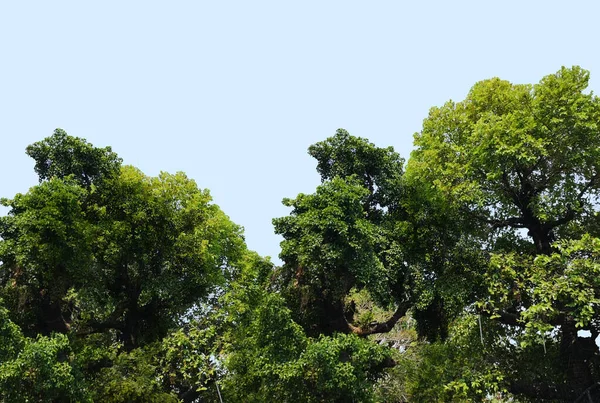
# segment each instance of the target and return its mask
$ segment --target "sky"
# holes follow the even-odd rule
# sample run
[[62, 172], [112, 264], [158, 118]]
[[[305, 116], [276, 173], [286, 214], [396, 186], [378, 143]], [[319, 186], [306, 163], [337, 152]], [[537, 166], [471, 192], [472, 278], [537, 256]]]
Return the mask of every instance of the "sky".
[[249, 248], [277, 260], [280, 238], [274, 234], [271, 219], [289, 214], [281, 199], [314, 191], [319, 182], [314, 160], [307, 154], [307, 146], [333, 135], [339, 127], [383, 147], [392, 145], [405, 159], [409, 158], [414, 133], [419, 131], [429, 109], [450, 100], [461, 101], [475, 82], [495, 76], [517, 83], [533, 83], [565, 66], [579, 65], [591, 72], [590, 89], [600, 92], [599, 3], [592, 1], [325, 1], [97, 1], [50, 1], [5, 1], [0, 3], [0, 197], [12, 197], [37, 183], [32, 161], [25, 153], [25, 147], [50, 135], [58, 127], [99, 147], [110, 146], [129, 164], [136, 166], [149, 175], [182, 171], [212, 193], [215, 202], [237, 223], [244, 227]]

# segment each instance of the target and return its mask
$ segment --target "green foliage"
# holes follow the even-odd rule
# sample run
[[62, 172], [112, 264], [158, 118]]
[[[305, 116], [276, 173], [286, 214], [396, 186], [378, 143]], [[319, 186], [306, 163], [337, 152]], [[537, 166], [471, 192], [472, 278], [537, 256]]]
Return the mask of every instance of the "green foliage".
[[[65, 327], [57, 312], [49, 312], [55, 307], [62, 304], [68, 290], [76, 284], [86, 281], [92, 273], [90, 269], [92, 259], [91, 250], [92, 230], [82, 206], [85, 191], [69, 178], [65, 179], [53, 178], [31, 189], [27, 194], [17, 194], [13, 200], [3, 200], [3, 204], [11, 208], [9, 216], [0, 217], [0, 254], [2, 262], [0, 273], [0, 284], [5, 286], [5, 299], [13, 314], [25, 315], [18, 322], [26, 329], [33, 328], [46, 334], [61, 327], [53, 328], [46, 323], [36, 323], [36, 319], [46, 314], [53, 315], [52, 320], [58, 319], [57, 326]], [[26, 307], [32, 312], [25, 312], [19, 307]]]
[[74, 364], [74, 359], [69, 341], [65, 335], [56, 334], [51, 337], [40, 336], [35, 339], [26, 338], [23, 345], [18, 354], [10, 359], [0, 361], [0, 399], [9, 402], [23, 402], [36, 401], [41, 402], [72, 401], [92, 401], [82, 381], [82, 373]]
[[224, 379], [223, 390], [225, 400], [233, 401], [261, 402], [271, 400], [287, 402], [324, 402], [369, 401], [373, 399], [373, 383], [382, 373], [383, 368], [390, 359], [388, 350], [369, 341], [353, 335], [338, 334], [334, 336], [315, 339], [307, 337], [301, 327], [293, 321], [291, 313], [280, 296], [265, 289], [264, 284], [248, 279], [234, 288], [227, 298], [229, 310], [228, 319], [233, 325], [228, 336], [228, 344], [225, 348], [228, 376]]
[[2, 300], [0, 300], [0, 364], [7, 361], [15, 358], [22, 349], [25, 342], [24, 338], [19, 327], [10, 320], [8, 310], [2, 306]]
[[365, 139], [352, 136], [344, 129], [338, 129], [335, 135], [324, 141], [315, 144], [309, 147], [308, 153], [317, 160], [317, 170], [321, 176], [323, 182], [331, 180], [337, 177], [342, 178], [353, 176], [360, 182], [362, 186], [369, 191], [368, 202], [371, 214], [382, 207], [393, 207], [399, 200], [404, 161], [391, 147], [381, 148], [376, 147]]
[[356, 401], [367, 402], [373, 400], [373, 390], [372, 385], [381, 375], [381, 371], [390, 359], [390, 351], [355, 335], [338, 334], [332, 337], [322, 337], [310, 344], [294, 366], [296, 381], [304, 385], [308, 384], [308, 392], [297, 401], [332, 402], [339, 402]]
[[[342, 303], [345, 297], [353, 286], [367, 287], [376, 295], [389, 300], [389, 295], [384, 294], [388, 289], [385, 269], [377, 254], [379, 245], [385, 241], [379, 228], [365, 217], [363, 206], [368, 194], [366, 190], [355, 181], [348, 179], [335, 178], [319, 187], [314, 195], [299, 195], [297, 199], [284, 202], [294, 208], [290, 216], [274, 220], [276, 232], [284, 235], [280, 257], [286, 262], [285, 282], [291, 283], [290, 293], [300, 294], [301, 304], [309, 310], [301, 309], [309, 316], [300, 322], [325, 325], [332, 318], [328, 316], [327, 304], [334, 305]], [[318, 310], [319, 305], [325, 305], [322, 312], [309, 311], [314, 308]], [[318, 302], [325, 297], [330, 301]]]
[[[215, 340], [214, 327], [181, 329], [181, 324], [192, 315], [203, 315], [203, 308], [239, 275], [239, 266], [247, 253], [241, 230], [212, 202], [208, 191], [200, 190], [194, 182], [181, 173], [173, 175], [162, 173], [156, 178], [148, 177], [135, 168], [121, 165], [120, 159], [108, 148], [96, 148], [82, 139], [70, 137], [58, 129], [54, 135], [29, 147], [28, 152], [35, 160], [40, 184], [2, 204], [11, 208], [7, 216], [0, 218], [0, 294], [7, 308], [0, 311], [2, 322], [0, 356], [2, 391], [0, 401], [85, 401], [176, 401], [203, 386], [214, 379], [214, 368], [209, 361]], [[195, 354], [205, 350], [206, 355]]]
[[192, 323], [188, 330], [180, 329], [162, 340], [158, 354], [163, 382], [174, 388], [192, 390], [198, 392], [206, 390], [210, 384], [217, 378], [217, 374], [215, 358], [217, 342], [216, 330], [214, 326], [201, 327], [202, 323]]
[[308, 148], [323, 182], [311, 193], [284, 200], [291, 213], [272, 222], [281, 237], [282, 268], [246, 249], [242, 232], [212, 201], [209, 193], [182, 173], [150, 177], [123, 163], [109, 147], [98, 148], [57, 128], [53, 135], [26, 148], [41, 182], [26, 192], [0, 202], [10, 210], [0, 221], [0, 402], [54, 401], [168, 402], [217, 401], [221, 391], [225, 401], [329, 402], [572, 401], [600, 379], [600, 352], [594, 341], [600, 334], [600, 217], [597, 213], [600, 193], [600, 100], [586, 90], [590, 73], [577, 67], [564, 68], [533, 85], [517, 85], [495, 78], [477, 83], [463, 100], [432, 109], [415, 139], [416, 148], [404, 174], [404, 161], [391, 147], [380, 148], [341, 129], [333, 136]]
[[[484, 401], [487, 397], [503, 391], [501, 387], [503, 376], [498, 366], [490, 357], [502, 350], [511, 348], [511, 344], [503, 345], [490, 344], [488, 340], [482, 343], [480, 337], [477, 317], [473, 315], [465, 315], [453, 322], [450, 328], [450, 338], [444, 343], [423, 344], [417, 347], [418, 361], [404, 362], [409, 368], [407, 379], [411, 401], [420, 402], [467, 401]], [[486, 340], [491, 332], [502, 331], [485, 322]]]
[[294, 318], [313, 336], [338, 332], [349, 332], [353, 326], [352, 312], [347, 309], [347, 296], [353, 288], [366, 289], [379, 305], [387, 307], [393, 303], [403, 310], [409, 298], [406, 288], [407, 273], [395, 226], [396, 222], [402, 218], [403, 209], [401, 204], [403, 161], [391, 148], [379, 148], [364, 139], [351, 136], [345, 130], [339, 129], [334, 136], [309, 148], [309, 153], [317, 159], [317, 167], [323, 182], [312, 195], [299, 194], [295, 199], [284, 199], [283, 203], [292, 208], [290, 216], [274, 219], [275, 232], [283, 236], [280, 256], [285, 263], [279, 272], [280, 287], [294, 313]]
[[[590, 73], [578, 67], [562, 68], [558, 73], [544, 77], [537, 85], [517, 85], [495, 78], [477, 83], [462, 102], [449, 102], [438, 108], [432, 108], [421, 132], [415, 135], [415, 149], [407, 167], [406, 181], [428, 183], [431, 191], [462, 223], [463, 239], [478, 240], [482, 253], [474, 267], [475, 292], [462, 301], [465, 309], [474, 309], [510, 330], [490, 334], [496, 344], [507, 337], [520, 347], [491, 354], [503, 378], [502, 385], [513, 393], [533, 399], [541, 398], [572, 401], [598, 379], [597, 349], [593, 341], [600, 333], [597, 308], [598, 296], [596, 281], [596, 214], [599, 194], [600, 100], [586, 91]], [[538, 360], [541, 346], [554, 360]], [[576, 334], [578, 329], [590, 330], [592, 339]], [[448, 283], [447, 279], [437, 277], [433, 289]], [[531, 360], [544, 362], [540, 370], [530, 367]]]
[[600, 239], [585, 234], [581, 239], [563, 240], [555, 244], [555, 253], [533, 257], [514, 254], [494, 254], [485, 280], [488, 285], [488, 299], [480, 304], [495, 311], [501, 311], [517, 299], [528, 298], [527, 303], [520, 315], [530, 342], [547, 336], [554, 328], [553, 324], [558, 323], [561, 317], [568, 314], [572, 317], [577, 328], [596, 332], [594, 323], [599, 316], [600, 294], [600, 285], [598, 281], [600, 270]]
[[[162, 173], [156, 178], [147, 177], [135, 168], [126, 166], [108, 176], [106, 165], [112, 166], [119, 159], [106, 149], [95, 149], [83, 140], [70, 137], [59, 131], [54, 136], [31, 147], [52, 157], [46, 180], [25, 194], [3, 202], [11, 208], [8, 216], [0, 219], [0, 248], [2, 291], [15, 319], [31, 333], [65, 332], [70, 329], [82, 332], [95, 332], [106, 329], [117, 330], [128, 349], [159, 340], [192, 308], [225, 283], [232, 274], [233, 267], [245, 249], [240, 227], [232, 223], [220, 209], [212, 203], [208, 191], [199, 190], [194, 182], [181, 173], [173, 175]], [[93, 173], [83, 175], [94, 180], [94, 187], [84, 187], [72, 173], [64, 174], [73, 167], [83, 167]]]
[[479, 82], [473, 87], [464, 101], [456, 103], [451, 101], [438, 108], [432, 108], [421, 132], [415, 135], [416, 150], [412, 154], [408, 169], [409, 175], [431, 184], [458, 200], [474, 214], [484, 216], [498, 224], [530, 225], [521, 217], [524, 209], [546, 224], [559, 220], [570, 210], [577, 214], [590, 206], [591, 199], [582, 196], [595, 193], [600, 185], [595, 178], [598, 171], [600, 131], [598, 125], [600, 118], [600, 102], [597, 97], [583, 92], [588, 85], [589, 73], [579, 67], [563, 68], [557, 73], [546, 77], [536, 85], [515, 85], [497, 78]]
[[102, 369], [93, 381], [94, 401], [120, 402], [124, 403], [131, 402], [175, 403], [180, 401], [173, 392], [165, 391], [156, 374], [160, 373], [154, 358], [155, 351], [151, 348], [136, 349], [127, 353], [118, 354], [110, 366]]
[[[165, 336], [168, 329], [212, 291], [224, 284], [237, 259], [241, 256], [244, 246], [240, 228], [229, 220], [218, 207], [210, 203], [211, 199], [207, 191], [199, 190], [194, 182], [181, 173], [174, 175], [163, 173], [157, 178], [150, 178], [133, 168], [125, 167], [120, 177], [109, 187], [104, 204], [95, 210], [98, 220], [98, 231], [95, 243], [100, 287], [109, 291], [100, 295], [86, 288], [80, 296], [97, 298], [95, 306], [112, 308], [106, 311], [97, 310], [94, 314], [94, 321], [117, 320], [128, 332], [132, 345], [154, 341]], [[127, 290], [124, 296], [123, 287]]]
[[121, 160], [109, 147], [103, 148], [97, 148], [83, 139], [70, 136], [62, 129], [56, 129], [52, 136], [27, 147], [27, 154], [35, 160], [35, 170], [39, 177], [40, 181], [52, 179], [52, 177], [63, 178], [70, 176], [81, 185], [88, 186], [101, 180], [118, 174]]

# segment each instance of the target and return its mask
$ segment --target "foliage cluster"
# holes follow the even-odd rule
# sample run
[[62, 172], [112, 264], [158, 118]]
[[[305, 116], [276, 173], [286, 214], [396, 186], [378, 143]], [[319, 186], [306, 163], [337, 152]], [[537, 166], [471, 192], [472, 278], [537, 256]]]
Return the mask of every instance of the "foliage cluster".
[[98, 148], [57, 128], [53, 135], [26, 148], [41, 182], [25, 193], [0, 201], [10, 212], [0, 219], [0, 402], [260, 402], [267, 401], [298, 402], [573, 401], [587, 392], [591, 398], [600, 379], [600, 351], [595, 341], [600, 335], [600, 99], [586, 91], [590, 73], [576, 66], [545, 77], [537, 85], [517, 85], [496, 78], [476, 83], [463, 101], [432, 108], [415, 140], [415, 149], [407, 163], [390, 147], [382, 148], [342, 130], [309, 148], [322, 180], [314, 193], [283, 200], [291, 214], [272, 220], [276, 234], [282, 235], [280, 268], [246, 248], [241, 227], [233, 223], [195, 182], [181, 172], [150, 177], [123, 162], [109, 147]]

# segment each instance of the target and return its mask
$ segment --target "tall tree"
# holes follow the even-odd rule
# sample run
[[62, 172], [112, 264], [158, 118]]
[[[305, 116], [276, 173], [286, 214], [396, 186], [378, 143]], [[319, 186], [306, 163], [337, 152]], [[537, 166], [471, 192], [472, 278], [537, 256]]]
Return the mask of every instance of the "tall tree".
[[[168, 348], [191, 317], [202, 315], [238, 274], [238, 264], [247, 253], [241, 228], [232, 222], [212, 201], [208, 191], [199, 189], [195, 182], [181, 173], [149, 177], [133, 167], [121, 165], [121, 160], [108, 148], [97, 148], [82, 139], [69, 136], [59, 129], [52, 136], [27, 148], [34, 160], [41, 182], [26, 193], [1, 202], [10, 209], [8, 215], [0, 218], [0, 299], [7, 309], [1, 308], [0, 315], [11, 320], [0, 327], [1, 347], [0, 379], [13, 389], [10, 396], [19, 396], [25, 401], [45, 393], [54, 401], [95, 399], [117, 401], [167, 401], [200, 386], [189, 382], [163, 382], [168, 354], [176, 354]], [[0, 390], [0, 400], [13, 398]], [[25, 369], [38, 365], [39, 371]]]
[[[588, 330], [594, 338], [599, 334], [596, 304], [600, 291], [592, 280], [586, 293], [583, 284], [593, 267], [595, 259], [591, 241], [581, 244], [587, 231], [597, 236], [596, 217], [600, 187], [600, 99], [586, 91], [590, 73], [574, 66], [545, 77], [537, 85], [517, 85], [495, 78], [477, 83], [462, 102], [449, 102], [438, 108], [432, 108], [421, 132], [415, 135], [415, 148], [406, 173], [410, 180], [429, 184], [466, 218], [479, 226], [482, 247], [489, 252], [488, 264], [482, 267], [487, 291], [478, 298], [478, 312], [514, 329], [523, 349], [519, 356], [526, 360], [533, 339], [558, 346], [557, 372], [563, 373], [561, 381], [541, 373], [517, 373], [521, 361], [515, 356], [510, 368], [506, 368], [506, 385], [512, 392], [538, 398], [573, 400], [586, 388], [599, 380], [598, 347], [578, 330]], [[587, 252], [569, 253], [571, 242], [575, 242]], [[585, 316], [580, 313], [582, 305], [587, 305]]]
[[[293, 208], [290, 216], [274, 219], [275, 231], [284, 237], [281, 254], [284, 264], [280, 272], [280, 279], [299, 322], [313, 335], [341, 332], [365, 335], [389, 331], [410, 307], [410, 297], [405, 287], [408, 275], [396, 240], [390, 235], [396, 218], [402, 211], [398, 201], [404, 162], [392, 148], [378, 148], [364, 139], [354, 137], [341, 128], [334, 136], [309, 148], [309, 153], [317, 159], [317, 167], [323, 182], [312, 195], [299, 194], [295, 200], [285, 199], [284, 204]], [[366, 288], [379, 303], [386, 306], [395, 303], [395, 311], [387, 321], [360, 327], [354, 324], [354, 312], [347, 298], [353, 288], [359, 289]]]
[[163, 173], [157, 178], [148, 177], [133, 167], [120, 167], [120, 160], [109, 148], [99, 149], [81, 139], [70, 137], [58, 129], [53, 136], [29, 147], [28, 152], [35, 157], [41, 183], [25, 194], [3, 202], [11, 209], [8, 216], [1, 219], [2, 284], [6, 293], [29, 303], [13, 311], [36, 316], [36, 320], [29, 323], [34, 333], [67, 332], [74, 323], [80, 333], [100, 332], [112, 329], [117, 330], [128, 349], [158, 339], [191, 308], [225, 282], [233, 263], [238, 259], [244, 249], [241, 229], [230, 221], [211, 200], [209, 193], [198, 189], [194, 182], [181, 173], [173, 175]]
[[[290, 216], [274, 220], [276, 232], [283, 236], [281, 257], [284, 263], [279, 273], [284, 292], [298, 321], [313, 335], [340, 332], [363, 335], [389, 332], [411, 307], [421, 335], [433, 339], [445, 336], [450, 317], [460, 314], [467, 299], [473, 295], [479, 284], [472, 269], [480, 263], [480, 251], [473, 237], [464, 235], [463, 227], [455, 225], [460, 219], [455, 210], [418, 181], [407, 182], [404, 177], [404, 161], [391, 147], [379, 148], [365, 139], [354, 137], [341, 128], [335, 135], [310, 147], [309, 154], [315, 157], [322, 182], [313, 195], [300, 194], [296, 199], [285, 199], [283, 203], [293, 208]], [[365, 289], [378, 305], [394, 312], [385, 320], [359, 323], [350, 293]]]

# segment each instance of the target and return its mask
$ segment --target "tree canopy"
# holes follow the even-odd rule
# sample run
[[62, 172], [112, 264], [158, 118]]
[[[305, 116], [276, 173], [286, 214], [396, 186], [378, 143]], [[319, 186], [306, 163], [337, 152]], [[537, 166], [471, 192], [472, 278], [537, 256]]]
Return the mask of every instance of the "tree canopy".
[[85, 341], [103, 344], [106, 355], [113, 347], [121, 345], [124, 352], [158, 343], [181, 326], [194, 311], [200, 309], [230, 281], [245, 250], [241, 228], [233, 223], [212, 201], [208, 191], [198, 189], [195, 183], [182, 173], [172, 174], [163, 173], [154, 179], [129, 166], [121, 166], [121, 161], [109, 148], [97, 149], [82, 139], [70, 137], [58, 129], [53, 136], [27, 148], [28, 154], [35, 158], [40, 184], [10, 200], [4, 199], [3, 204], [11, 209], [0, 221], [1, 296], [12, 320], [27, 337], [69, 335], [84, 350], [91, 348]]
[[246, 247], [242, 228], [231, 220], [194, 181], [181, 172], [151, 177], [125, 164], [110, 147], [99, 148], [58, 128], [52, 136], [26, 147], [40, 181], [27, 192], [0, 200], [10, 211], [0, 219], [0, 402], [261, 402], [275, 400], [286, 402], [532, 402], [600, 399], [600, 236], [599, 204], [600, 188], [600, 100], [587, 89], [590, 73], [578, 67], [564, 68], [534, 84], [513, 84], [495, 77], [475, 84], [464, 100], [432, 108], [415, 138], [415, 148], [407, 162], [391, 147], [379, 147], [340, 128], [334, 135], [307, 148], [322, 179], [314, 192], [282, 200], [290, 214], [273, 219], [274, 231], [282, 237], [279, 267]]
[[[597, 308], [598, 289], [591, 277], [595, 271], [594, 249], [596, 233], [600, 139], [600, 101], [592, 93], [586, 92], [590, 73], [578, 67], [563, 68], [559, 72], [545, 77], [537, 85], [516, 85], [496, 78], [477, 83], [462, 102], [451, 102], [431, 110], [421, 132], [415, 135], [416, 148], [411, 157], [407, 175], [433, 188], [465, 217], [479, 225], [481, 248], [488, 254], [487, 263], [481, 269], [485, 291], [474, 300], [477, 312], [514, 330], [513, 338], [521, 347], [517, 352], [508, 351], [510, 362], [505, 369], [508, 381], [504, 382], [508, 390], [535, 398], [572, 400], [598, 380], [598, 349], [594, 342], [598, 335]], [[534, 360], [542, 343], [547, 354], [557, 353], [553, 371], [539, 373], [520, 369], [526, 360]], [[592, 338], [582, 336], [580, 330], [587, 330]], [[557, 374], [554, 380], [548, 372]]]

